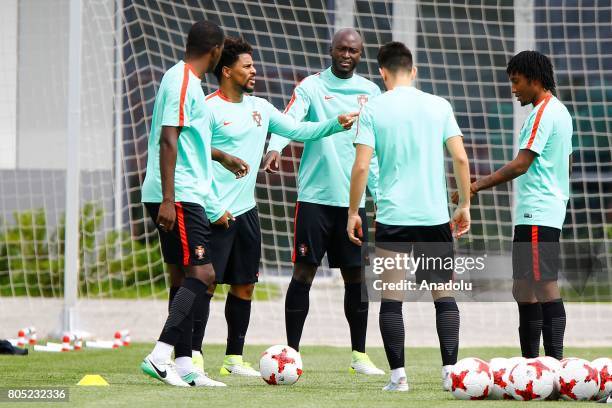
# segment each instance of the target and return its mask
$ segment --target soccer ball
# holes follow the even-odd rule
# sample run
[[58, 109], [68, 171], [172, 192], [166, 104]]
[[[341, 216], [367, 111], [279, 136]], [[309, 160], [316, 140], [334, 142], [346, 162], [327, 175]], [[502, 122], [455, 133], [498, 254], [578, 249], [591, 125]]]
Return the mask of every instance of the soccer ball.
[[592, 367], [587, 360], [571, 358], [564, 361], [558, 375], [558, 387], [561, 398], [565, 400], [592, 400], [599, 391], [599, 374], [596, 368]]
[[512, 399], [512, 396], [506, 392], [506, 388], [508, 380], [508, 376], [511, 369], [512, 368], [510, 359], [502, 358], [492, 358], [489, 363], [490, 368], [493, 378], [493, 385], [490, 391], [489, 396], [490, 399]]
[[558, 379], [558, 375], [561, 368], [561, 362], [553, 357], [547, 356], [543, 356], [536, 358], [541, 361], [548, 367], [553, 371], [554, 379], [554, 384], [553, 382], [554, 387], [553, 391], [548, 398], [550, 400], [555, 400], [559, 398]]
[[298, 381], [303, 372], [302, 367], [302, 361], [299, 353], [291, 347], [284, 345], [276, 345], [269, 348], [262, 354], [259, 367], [262, 378], [265, 382], [271, 385], [291, 385]]
[[608, 358], [599, 358], [591, 362], [592, 367], [598, 370], [600, 378], [599, 392], [596, 396], [596, 399], [600, 399], [612, 392], [612, 360]]
[[508, 385], [507, 389], [514, 399], [523, 401], [538, 400], [543, 400], [550, 396], [554, 389], [555, 376], [553, 371], [541, 360], [536, 358], [534, 359], [529, 359], [514, 366], [511, 370], [508, 377]]
[[488, 363], [478, 358], [466, 358], [459, 361], [452, 367], [450, 375], [452, 384], [451, 389], [452, 394], [458, 399], [467, 400], [479, 400], [487, 398], [493, 386], [493, 377]]

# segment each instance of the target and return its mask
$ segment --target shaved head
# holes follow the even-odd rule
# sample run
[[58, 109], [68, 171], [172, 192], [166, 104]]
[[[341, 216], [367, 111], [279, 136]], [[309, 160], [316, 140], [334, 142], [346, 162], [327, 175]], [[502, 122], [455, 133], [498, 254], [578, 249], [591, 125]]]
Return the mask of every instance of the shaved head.
[[336, 32], [333, 37], [330, 49], [330, 55], [332, 59], [332, 72], [339, 78], [350, 78], [360, 60], [363, 48], [363, 42], [359, 33], [354, 28], [343, 28]]
[[332, 45], [331, 43], [332, 49], [338, 42], [342, 42], [348, 40], [352, 42], [359, 42], [359, 48], [362, 48], [363, 44], [362, 39], [359, 33], [355, 29], [351, 28], [342, 28], [335, 33], [332, 40]]

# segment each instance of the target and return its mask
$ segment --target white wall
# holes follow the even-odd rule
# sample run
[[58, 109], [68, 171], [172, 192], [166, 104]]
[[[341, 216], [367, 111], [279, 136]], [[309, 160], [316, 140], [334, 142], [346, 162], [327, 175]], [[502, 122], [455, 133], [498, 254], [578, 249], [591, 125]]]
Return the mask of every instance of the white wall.
[[[23, 169], [64, 169], [66, 165], [67, 97], [68, 81], [68, 0], [19, 0], [18, 73], [18, 112], [17, 165]], [[113, 67], [114, 59], [113, 46], [114, 0], [85, 0], [83, 4], [82, 121], [80, 150], [81, 170], [111, 169], [113, 162]]]
[[18, 9], [17, 0], [2, 0], [0, 3], [0, 61], [2, 61], [0, 65], [0, 122], [3, 126], [0, 126], [0, 169], [13, 169], [16, 165], [16, 146], [17, 106], [16, 102], [17, 94], [17, 33]]

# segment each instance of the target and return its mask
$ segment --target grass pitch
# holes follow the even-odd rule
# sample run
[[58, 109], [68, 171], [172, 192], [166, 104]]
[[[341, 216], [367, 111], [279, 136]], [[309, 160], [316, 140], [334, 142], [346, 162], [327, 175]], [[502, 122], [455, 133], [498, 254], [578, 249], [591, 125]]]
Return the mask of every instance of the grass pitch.
[[[70, 403], [39, 403], [38, 406], [65, 406], [188, 407], [323, 407], [481, 407], [498, 406], [503, 407], [524, 406], [525, 402], [499, 401], [459, 401], [441, 390], [439, 349], [433, 348], [406, 348], [407, 371], [411, 390], [406, 393], [391, 393], [381, 391], [389, 376], [362, 376], [349, 374], [350, 351], [346, 348], [322, 347], [303, 347], [301, 351], [304, 364], [304, 374], [297, 384], [290, 386], [270, 386], [257, 378], [219, 377], [218, 372], [224, 353], [224, 346], [215, 345], [205, 346], [205, 368], [210, 375], [227, 383], [229, 387], [220, 389], [192, 389], [173, 388], [142, 374], [139, 365], [143, 357], [151, 350], [152, 344], [135, 344], [116, 350], [88, 350], [66, 353], [51, 353], [33, 352], [28, 356], [0, 356], [0, 387], [70, 387]], [[460, 358], [474, 356], [488, 360], [494, 357], [511, 357], [519, 352], [513, 348], [465, 348], [460, 351]], [[612, 348], [568, 348], [565, 355], [590, 359], [612, 355]], [[110, 387], [82, 387], [75, 384], [86, 374], [100, 374], [109, 382]], [[383, 348], [371, 348], [367, 351], [378, 366], [388, 371]], [[244, 359], [256, 365], [264, 346], [246, 346]], [[592, 403], [546, 402], [529, 402], [529, 407], [583, 406]], [[20, 408], [35, 404], [19, 403]]]

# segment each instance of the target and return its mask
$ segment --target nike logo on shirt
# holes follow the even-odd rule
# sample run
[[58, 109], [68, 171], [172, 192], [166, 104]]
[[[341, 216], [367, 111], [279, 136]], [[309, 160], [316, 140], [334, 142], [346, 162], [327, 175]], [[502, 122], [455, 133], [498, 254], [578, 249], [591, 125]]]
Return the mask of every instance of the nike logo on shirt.
[[225, 126], [229, 125], [233, 122], [225, 121], [224, 121], [223, 124]]
[[334, 96], [330, 96], [326, 95], [324, 96], [325, 100], [329, 100], [334, 98]]

